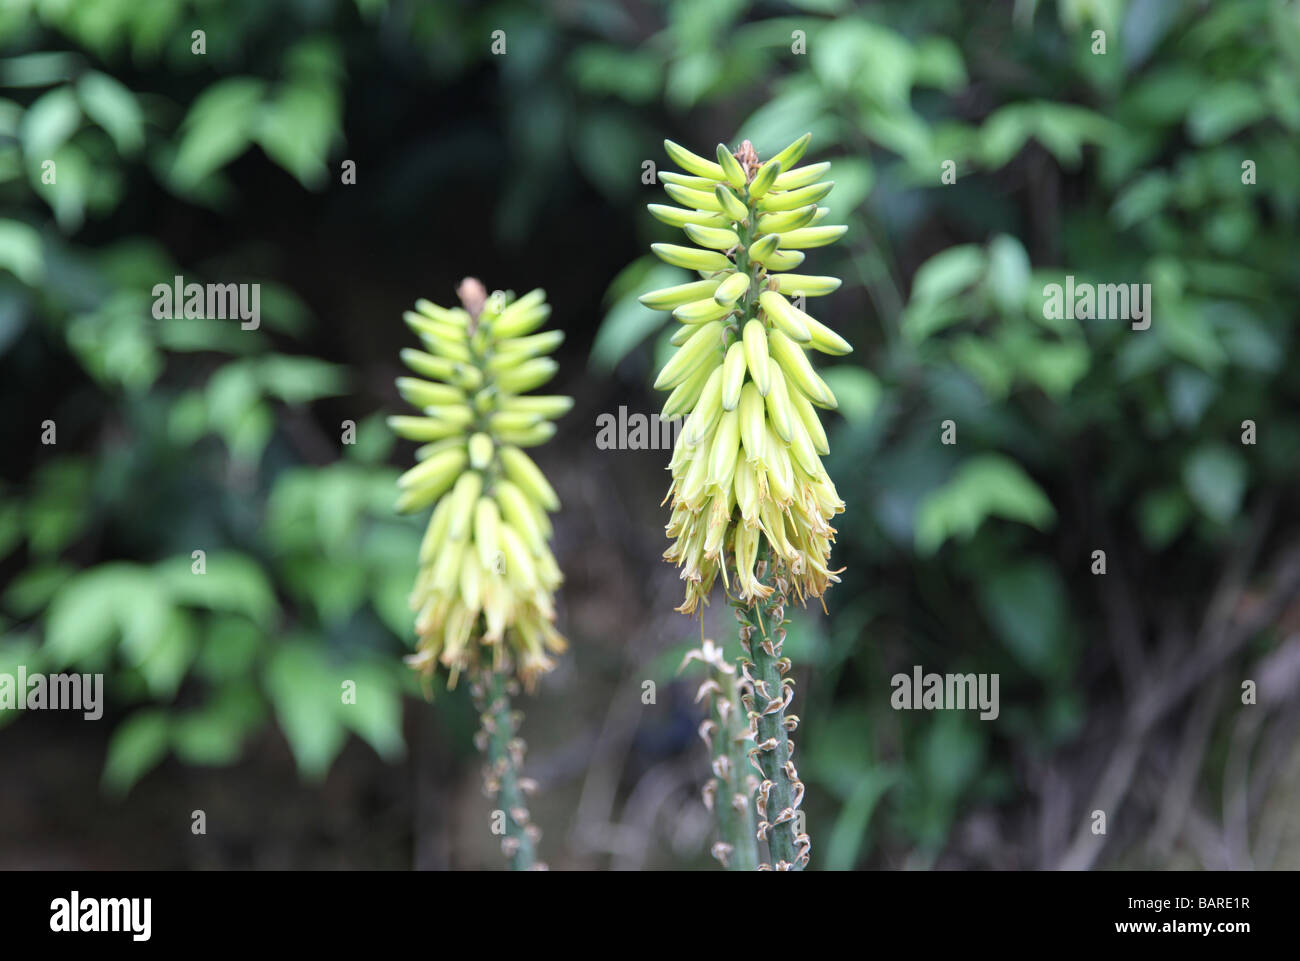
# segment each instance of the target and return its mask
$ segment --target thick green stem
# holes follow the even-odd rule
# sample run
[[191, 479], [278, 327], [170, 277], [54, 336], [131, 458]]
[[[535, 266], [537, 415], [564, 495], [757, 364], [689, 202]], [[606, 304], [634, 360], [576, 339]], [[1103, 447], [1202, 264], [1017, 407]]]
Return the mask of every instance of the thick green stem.
[[761, 607], [735, 603], [742, 645], [749, 658], [742, 665], [753, 690], [745, 699], [755, 743], [749, 755], [764, 778], [757, 791], [758, 836], [767, 840], [771, 858], [770, 867], [776, 870], [802, 870], [809, 860], [810, 841], [803, 827], [803, 817], [799, 809], [804, 791], [792, 758], [793, 744], [790, 735], [798, 724], [798, 717], [785, 711], [793, 695], [793, 680], [783, 677], [790, 669], [790, 661], [781, 655], [785, 635], [786, 581], [772, 570], [764, 547], [758, 566], [758, 578], [775, 589]]
[[531, 788], [531, 782], [521, 776], [525, 747], [523, 740], [515, 736], [521, 713], [511, 711], [511, 693], [517, 693], [518, 685], [500, 672], [488, 671], [477, 679], [473, 690], [483, 726], [478, 741], [488, 760], [483, 774], [485, 793], [499, 802], [501, 808], [493, 813], [494, 824], [503, 823], [502, 849], [511, 870], [542, 869], [546, 866], [536, 860], [536, 844], [541, 832], [531, 823], [525, 795]]
[[715, 777], [711, 783], [712, 803], [719, 823], [720, 845], [713, 852], [728, 871], [754, 871], [758, 865], [755, 815], [750, 799], [757, 781], [749, 772], [748, 745], [752, 743], [733, 668], [723, 662], [725, 670], [715, 665], [710, 677], [716, 688], [712, 693], [711, 732], [712, 767]]

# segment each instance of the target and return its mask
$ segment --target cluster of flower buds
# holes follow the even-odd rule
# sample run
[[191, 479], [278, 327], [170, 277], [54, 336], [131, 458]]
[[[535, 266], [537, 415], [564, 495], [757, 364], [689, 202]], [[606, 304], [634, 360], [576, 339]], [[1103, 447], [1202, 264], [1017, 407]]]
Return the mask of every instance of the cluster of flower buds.
[[550, 655], [568, 646], [555, 628], [553, 595], [563, 578], [548, 545], [552, 530], [548, 514], [560, 507], [556, 492], [522, 448], [543, 443], [556, 432], [552, 420], [571, 409], [571, 397], [524, 395], [551, 379], [558, 365], [548, 356], [564, 339], [561, 331], [534, 332], [550, 315], [543, 291], [536, 290], [516, 300], [510, 292], [488, 293], [471, 277], [458, 290], [463, 306], [447, 309], [422, 300], [403, 316], [427, 350], [403, 349], [401, 358], [419, 377], [398, 378], [398, 390], [422, 415], [389, 417], [390, 428], [400, 436], [423, 443], [416, 453], [419, 463], [400, 477], [397, 510], [408, 513], [434, 506], [420, 550], [420, 569], [410, 603], [417, 614], [418, 652], [410, 662], [428, 673], [438, 661], [448, 668], [452, 685], [461, 671], [482, 665], [498, 671], [511, 664], [527, 686], [554, 665]]
[[667, 263], [699, 272], [700, 280], [642, 295], [641, 302], [654, 309], [670, 310], [682, 326], [672, 339], [677, 348], [654, 385], [670, 392], [662, 417], [686, 417], [670, 462], [672, 514], [667, 530], [674, 542], [664, 557], [681, 567], [687, 595], [679, 610], [691, 614], [708, 599], [717, 574], [748, 604], [766, 598], [772, 590], [754, 575], [762, 538], [771, 548], [773, 561], [801, 598], [820, 597], [837, 575], [829, 566], [834, 532], [828, 521], [845, 507], [819, 458], [830, 450], [816, 407], [835, 409], [837, 399], [810, 363], [806, 349], [842, 356], [853, 349], [844, 339], [791, 301], [831, 293], [841, 285], [838, 278], [791, 273], [805, 260], [802, 250], [831, 244], [848, 228], [819, 225], [829, 209], [819, 206], [834, 184], [821, 180], [830, 163], [797, 166], [811, 139], [806, 135], [763, 163], [748, 140], [734, 154], [719, 143], [716, 163], [665, 140], [666, 151], [686, 174], [660, 173], [668, 195], [682, 206], [649, 205], [655, 218], [683, 230], [698, 247], [654, 243], [652, 250]]

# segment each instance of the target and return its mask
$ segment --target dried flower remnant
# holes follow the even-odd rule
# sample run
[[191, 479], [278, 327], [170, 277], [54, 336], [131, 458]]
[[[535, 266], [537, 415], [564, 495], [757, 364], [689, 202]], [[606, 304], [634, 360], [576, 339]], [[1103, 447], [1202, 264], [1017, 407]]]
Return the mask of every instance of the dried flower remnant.
[[708, 700], [709, 716], [700, 725], [699, 733], [710, 753], [712, 777], [706, 782], [703, 793], [704, 806], [715, 812], [720, 835], [710, 851], [727, 870], [745, 871], [757, 868], [757, 828], [752, 800], [760, 784], [750, 767], [753, 745], [752, 728], [747, 719], [745, 704], [753, 692], [749, 682], [738, 683], [735, 667], [726, 658], [722, 649], [706, 638], [701, 647], [686, 653], [679, 671], [695, 660], [707, 669], [707, 676], [697, 691], [696, 702]]

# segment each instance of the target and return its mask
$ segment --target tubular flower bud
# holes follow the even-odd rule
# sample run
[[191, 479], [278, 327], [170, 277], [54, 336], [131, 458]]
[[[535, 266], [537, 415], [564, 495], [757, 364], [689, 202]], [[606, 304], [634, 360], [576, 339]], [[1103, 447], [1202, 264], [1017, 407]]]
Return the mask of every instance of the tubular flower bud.
[[658, 389], [671, 390], [688, 381], [700, 385], [693, 404], [683, 406], [680, 393], [671, 398], [663, 416], [686, 416], [671, 459], [671, 517], [666, 529], [673, 543], [663, 557], [679, 567], [687, 590], [680, 611], [694, 614], [720, 574], [725, 586], [748, 605], [767, 599], [772, 590], [755, 571], [766, 543], [775, 572], [787, 580], [796, 598], [819, 597], [838, 578], [829, 561], [835, 530], [828, 521], [845, 507], [819, 458], [829, 450], [816, 407], [835, 409], [836, 396], [813, 368], [807, 350], [842, 356], [853, 349], [841, 336], [803, 310], [802, 299], [829, 294], [841, 284], [837, 278], [787, 272], [803, 262], [803, 250], [828, 245], [843, 235], [847, 227], [816, 224], [826, 209], [817, 206], [831, 191], [828, 162], [796, 167], [811, 138], [807, 134], [764, 163], [747, 140], [733, 153], [719, 144], [717, 164], [667, 141], [666, 152], [690, 176], [664, 175], [667, 192], [682, 207], [649, 206], [657, 219], [683, 230], [696, 247], [654, 243], [651, 250], [668, 263], [698, 270], [700, 281], [642, 295], [645, 305], [670, 311], [688, 330], [673, 341], [678, 347], [655, 382]]
[[401, 437], [427, 443], [416, 454], [419, 463], [400, 477], [397, 510], [404, 513], [433, 508], [423, 539], [411, 605], [416, 614], [418, 653], [408, 660], [428, 676], [439, 662], [448, 669], [451, 687], [462, 672], [482, 667], [498, 672], [512, 667], [527, 687], [554, 665], [550, 656], [568, 647], [555, 625], [554, 593], [563, 579], [547, 542], [552, 528], [547, 514], [560, 506], [554, 490], [522, 448], [542, 443], [556, 432], [552, 421], [572, 407], [571, 397], [525, 394], [551, 378], [557, 365], [547, 356], [564, 339], [561, 331], [536, 332], [551, 313], [540, 288], [519, 298], [501, 291], [489, 295], [478, 281], [469, 277], [458, 290], [463, 306], [447, 309], [422, 300], [404, 318], [423, 343], [424, 350], [403, 350], [403, 360], [419, 377], [398, 378], [398, 391], [421, 415], [390, 417], [388, 426]]

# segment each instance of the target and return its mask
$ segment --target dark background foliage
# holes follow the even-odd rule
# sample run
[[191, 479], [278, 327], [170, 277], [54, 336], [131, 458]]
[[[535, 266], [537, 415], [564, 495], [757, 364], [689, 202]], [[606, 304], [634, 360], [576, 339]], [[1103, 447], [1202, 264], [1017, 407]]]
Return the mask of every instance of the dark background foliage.
[[[836, 557], [847, 569], [826, 604], [799, 614], [788, 646], [797, 663], [800, 769], [817, 867], [1295, 867], [1300, 865], [1299, 399], [1293, 320], [1300, 202], [1300, 13], [1294, 3], [1152, 1], [18, 2], [0, 12], [0, 386], [7, 416], [0, 474], [0, 669], [105, 671], [106, 717], [0, 714], [0, 866], [496, 867], [471, 741], [475, 720], [463, 690], [424, 702], [402, 664], [420, 524], [391, 514], [394, 482], [411, 445], [393, 443], [402, 312], [421, 296], [446, 304], [461, 276], [521, 292], [542, 285], [567, 336], [556, 386], [578, 405], [538, 456], [566, 504], [555, 522], [570, 652], [526, 706], [530, 772], [542, 783], [533, 812], [553, 868], [707, 865], [706, 761], [691, 676], [675, 673], [702, 629], [675, 613], [676, 572], [661, 563], [665, 453], [595, 447], [595, 418], [660, 404], [648, 386], [666, 346], [665, 316], [640, 308], [635, 295], [675, 281], [645, 253], [651, 240], [672, 238], [644, 212], [666, 136], [704, 154], [749, 137], [764, 156], [809, 130], [813, 158], [834, 160], [833, 220], [851, 228], [836, 248], [810, 252], [808, 269], [846, 280], [816, 307], [857, 351], [827, 368], [842, 410], [829, 418], [830, 468], [847, 505]], [[890, 676], [924, 670], [998, 672], [1002, 713], [893, 711]], [[1050, 321], [1042, 288], [1070, 276], [1097, 283], [1150, 283], [1155, 297], [1150, 330], [1115, 321]], [[152, 317], [151, 288], [182, 274], [188, 282], [261, 283], [262, 325]], [[715, 604], [702, 631], [723, 641], [733, 632]], [[358, 683], [358, 704], [339, 705], [343, 679]], [[190, 833], [191, 812], [203, 810], [208, 835]], [[191, 575], [192, 551], [203, 549], [207, 575]], [[1257, 704], [1242, 704], [1243, 681], [1258, 685]], [[644, 680], [657, 684], [655, 704], [642, 704]]]

